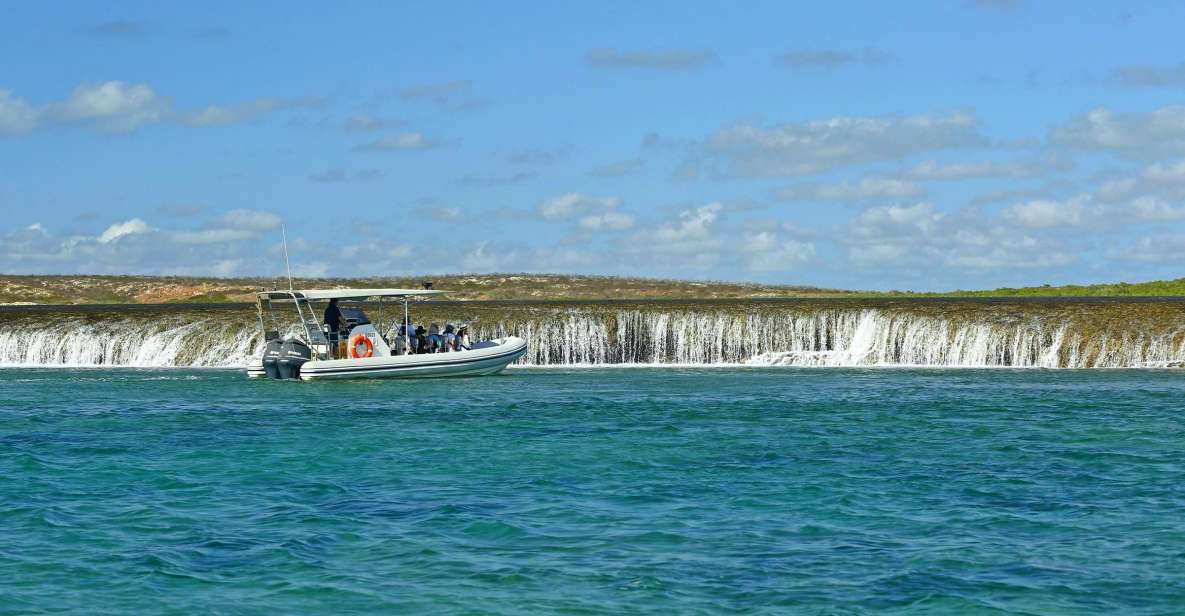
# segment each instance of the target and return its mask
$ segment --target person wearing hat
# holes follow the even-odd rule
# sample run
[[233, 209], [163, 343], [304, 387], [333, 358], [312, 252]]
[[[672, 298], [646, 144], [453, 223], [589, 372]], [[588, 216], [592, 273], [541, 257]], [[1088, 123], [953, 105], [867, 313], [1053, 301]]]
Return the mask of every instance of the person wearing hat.
[[422, 325], [416, 327], [415, 332], [417, 344], [417, 353], [430, 353], [430, 348], [429, 339], [425, 329]]
[[468, 326], [463, 324], [458, 331], [456, 335], [456, 344], [457, 350], [469, 350], [470, 346], [470, 342], [468, 330]]

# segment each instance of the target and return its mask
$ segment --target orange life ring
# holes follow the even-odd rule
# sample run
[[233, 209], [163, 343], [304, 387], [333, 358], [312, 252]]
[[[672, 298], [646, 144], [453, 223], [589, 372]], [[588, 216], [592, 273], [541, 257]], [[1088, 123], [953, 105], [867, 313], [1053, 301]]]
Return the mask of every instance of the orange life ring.
[[[373, 356], [373, 350], [374, 346], [372, 341], [366, 336], [362, 334], [357, 334], [350, 341], [350, 353], [352, 358], [368, 358]], [[367, 348], [363, 354], [359, 353], [359, 345], [363, 345]]]

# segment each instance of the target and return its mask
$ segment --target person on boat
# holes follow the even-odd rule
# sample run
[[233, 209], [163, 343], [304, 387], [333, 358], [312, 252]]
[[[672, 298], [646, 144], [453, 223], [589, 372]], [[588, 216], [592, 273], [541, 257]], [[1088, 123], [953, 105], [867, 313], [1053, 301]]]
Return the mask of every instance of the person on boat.
[[451, 352], [456, 350], [456, 342], [455, 329], [454, 325], [450, 323], [451, 324], [447, 324], [442, 335], [443, 341], [443, 350], [446, 352]]
[[470, 341], [468, 332], [468, 328], [466, 325], [462, 325], [456, 335], [456, 346], [457, 350], [469, 350], [470, 346]]
[[338, 342], [340, 335], [340, 331], [346, 328], [348, 324], [343, 317], [338, 305], [338, 300], [334, 298], [329, 301], [324, 313], [323, 323], [327, 326], [330, 348], [332, 353], [336, 354], [338, 347]]
[[405, 325], [400, 327], [390, 344], [392, 353], [395, 356], [405, 355], [408, 351], [406, 331]]
[[417, 353], [430, 353], [430, 344], [428, 336], [424, 327], [421, 325], [416, 327]]
[[411, 352], [411, 348], [408, 344], [408, 326], [402, 325], [395, 331], [395, 336], [391, 343], [391, 353], [397, 355], [405, 355]]
[[443, 340], [440, 334], [440, 330], [438, 324], [432, 323], [429, 330], [430, 350], [431, 353], [436, 353], [441, 351], [443, 346]]

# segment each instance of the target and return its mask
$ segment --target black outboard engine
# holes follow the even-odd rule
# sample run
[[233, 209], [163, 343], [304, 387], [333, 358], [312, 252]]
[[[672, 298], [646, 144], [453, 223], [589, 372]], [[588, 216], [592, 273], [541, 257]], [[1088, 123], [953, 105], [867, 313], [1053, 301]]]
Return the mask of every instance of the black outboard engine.
[[281, 378], [280, 373], [279, 362], [282, 352], [283, 341], [278, 338], [267, 340], [262, 360], [265, 371], [268, 378], [278, 379]]
[[279, 378], [285, 379], [290, 378], [299, 378], [300, 367], [312, 358], [311, 348], [299, 339], [290, 339], [283, 342], [278, 363], [279, 373]]

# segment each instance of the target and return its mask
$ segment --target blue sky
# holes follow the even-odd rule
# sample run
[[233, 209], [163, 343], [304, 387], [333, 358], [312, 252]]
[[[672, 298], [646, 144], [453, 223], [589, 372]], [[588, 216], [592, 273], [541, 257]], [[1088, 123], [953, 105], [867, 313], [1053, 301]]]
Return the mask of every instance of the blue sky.
[[9, 6], [0, 27], [0, 269], [7, 273], [103, 273], [274, 275], [282, 271], [278, 224], [286, 224], [298, 273], [334, 276], [530, 271], [738, 280], [870, 289], [947, 289], [1181, 277], [1185, 253], [1185, 42], [1183, 3], [992, 2], [860, 3], [684, 2], [336, 4], [244, 3], [88, 3]]

